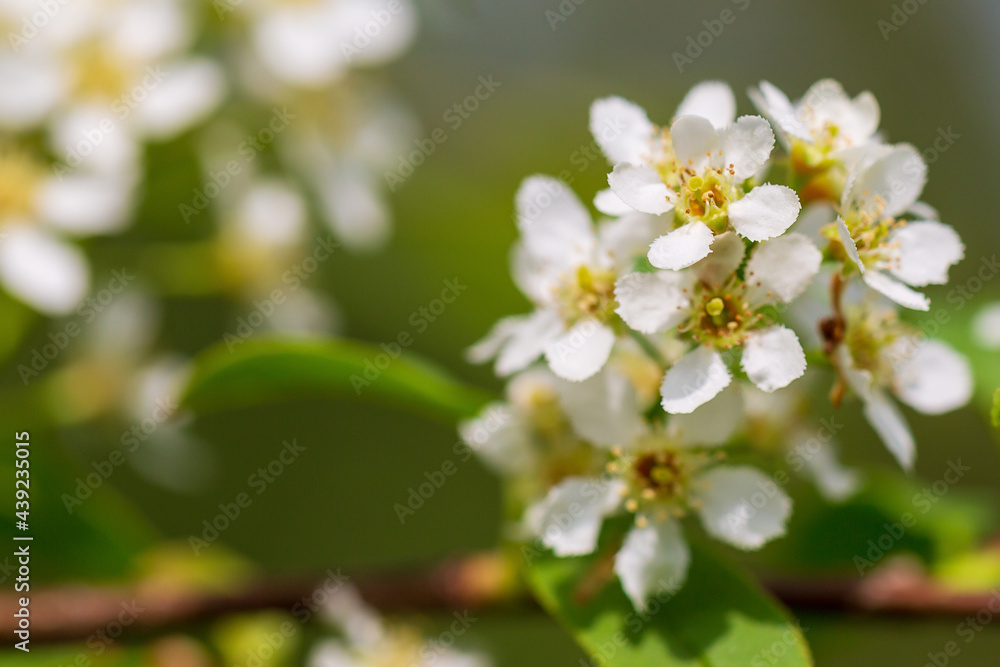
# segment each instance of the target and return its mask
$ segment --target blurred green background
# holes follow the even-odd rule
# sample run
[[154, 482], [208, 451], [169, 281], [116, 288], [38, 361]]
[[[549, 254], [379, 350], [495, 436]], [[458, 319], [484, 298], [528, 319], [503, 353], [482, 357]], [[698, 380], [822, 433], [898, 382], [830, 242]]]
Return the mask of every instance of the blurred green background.
[[[952, 286], [928, 291], [937, 306], [945, 306], [948, 289], [965, 282], [1000, 245], [994, 206], [1000, 149], [998, 58], [1000, 54], [1000, 4], [973, 0], [911, 2], [662, 2], [575, 0], [505, 3], [476, 0], [424, 0], [420, 37], [411, 52], [377, 76], [385, 78], [422, 119], [422, 137], [443, 126], [449, 138], [392, 195], [397, 228], [387, 251], [365, 257], [339, 253], [309, 285], [332, 295], [342, 311], [346, 336], [378, 343], [393, 340], [403, 331], [414, 332], [412, 350], [483, 386], [500, 389], [489, 368], [467, 366], [461, 352], [501, 316], [528, 308], [508, 277], [507, 252], [515, 237], [512, 197], [521, 179], [533, 173], [571, 173], [573, 188], [586, 200], [604, 184], [608, 168], [602, 158], [589, 160], [588, 107], [595, 98], [617, 93], [644, 106], [654, 121], [668, 120], [686, 90], [703, 79], [724, 79], [738, 92], [741, 113], [755, 113], [742, 91], [766, 78], [796, 98], [817, 78], [836, 77], [852, 95], [869, 88], [879, 98], [886, 137], [925, 149], [948, 129], [960, 137], [932, 163], [924, 196], [967, 242], [967, 259], [952, 272]], [[346, 571], [423, 562], [491, 547], [498, 541], [499, 483], [476, 461], [460, 462], [451, 449], [458, 437], [450, 429], [365, 404], [305, 401], [216, 415], [195, 421], [194, 429], [214, 453], [210, 484], [186, 496], [157, 487], [125, 465], [86, 505], [88, 527], [64, 512], [58, 496], [111, 447], [128, 424], [105, 421], [56, 428], [34, 409], [35, 392], [22, 391], [15, 366], [60, 323], [38, 320], [4, 368], [6, 392], [0, 406], [3, 428], [32, 431], [37, 502], [35, 583], [110, 580], [131, 572], [130, 550], [147, 539], [120, 512], [124, 503], [162, 539], [185, 540], [247, 485], [247, 477], [276, 456], [283, 440], [295, 439], [307, 449], [218, 541], [273, 574], [309, 573], [340, 566]], [[960, 619], [898, 619], [804, 614], [801, 619], [820, 666], [923, 665], [950, 640]], [[189, 226], [180, 223], [176, 205], [201, 183], [191, 135], [149, 151], [150, 175], [137, 224], [123, 235], [88, 243], [99, 277], [146, 245], [208, 237], [213, 225], [205, 215]], [[996, 503], [998, 462], [993, 436], [976, 406], [935, 419], [907, 412], [918, 438], [917, 478], [933, 481], [958, 457], [973, 468], [956, 489]], [[499, 666], [578, 665], [583, 656], [552, 620], [499, 615], [477, 621], [467, 640], [495, 655]], [[247, 306], [209, 297], [168, 299], [157, 348], [194, 355], [232, 329]], [[851, 405], [841, 410], [849, 425], [840, 438], [846, 462], [893, 469], [893, 462]], [[455, 460], [459, 471], [402, 526], [392, 507], [447, 460]], [[680, 73], [673, 57], [726, 8], [737, 18]], [[987, 628], [948, 665], [994, 665], [1000, 652], [1000, 626]], [[409, 317], [439, 295], [446, 278], [468, 286], [461, 296], [420, 334]], [[480, 76], [491, 76], [502, 85], [455, 130], [442, 115], [474, 91]], [[858, 550], [882, 532], [879, 523], [860, 523], [831, 536], [831, 549]], [[879, 24], [904, 5], [916, 11], [885, 39]], [[61, 664], [54, 652], [45, 663], [3, 655], [3, 664]], [[974, 303], [1000, 298], [1000, 284], [987, 284]]]

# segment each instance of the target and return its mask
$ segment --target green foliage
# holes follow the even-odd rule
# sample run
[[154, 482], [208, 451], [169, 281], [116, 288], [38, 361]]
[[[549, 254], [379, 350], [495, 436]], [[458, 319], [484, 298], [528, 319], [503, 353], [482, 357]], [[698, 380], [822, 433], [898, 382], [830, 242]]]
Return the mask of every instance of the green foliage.
[[1000, 388], [998, 388], [994, 394], [993, 399], [993, 406], [991, 412], [991, 419], [994, 426], [1000, 427]]
[[794, 667], [813, 664], [802, 631], [779, 606], [761, 591], [747, 576], [698, 543], [693, 543], [690, 572], [682, 588], [671, 598], [652, 599], [646, 612], [636, 612], [615, 578], [610, 578], [599, 592], [584, 602], [580, 602], [581, 582], [592, 580], [595, 572], [607, 571], [601, 562], [607, 554], [576, 558], [558, 558], [547, 554], [534, 558], [529, 570], [529, 581], [543, 605], [565, 625], [597, 664], [614, 667], [679, 666], [752, 667], [759, 665]]
[[240, 343], [231, 353], [222, 343], [201, 356], [183, 402], [198, 412], [248, 407], [284, 400], [306, 398], [353, 398], [376, 402], [449, 424], [458, 419], [474, 415], [490, 398], [484, 391], [463, 384], [416, 357], [396, 349], [393, 353], [374, 345], [344, 340], [298, 342], [276, 341]]

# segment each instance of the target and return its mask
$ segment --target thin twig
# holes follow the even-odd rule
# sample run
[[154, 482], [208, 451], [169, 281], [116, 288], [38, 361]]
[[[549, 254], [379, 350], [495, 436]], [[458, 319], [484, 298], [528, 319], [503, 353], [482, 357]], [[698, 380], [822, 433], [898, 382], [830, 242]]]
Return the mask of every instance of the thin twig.
[[[131, 638], [168, 633], [205, 619], [266, 609], [305, 610], [314, 615], [338, 578], [330, 571], [319, 576], [290, 579], [262, 579], [226, 593], [216, 591], [85, 586], [55, 588], [31, 594], [31, 640], [33, 644], [82, 641], [115, 627], [125, 609], [135, 611], [122, 635]], [[446, 562], [430, 569], [359, 577], [349, 580], [370, 604], [386, 613], [471, 610], [505, 613], [537, 610], [537, 605], [520, 586], [512, 584], [510, 567], [498, 555], [490, 554]], [[798, 610], [822, 609], [891, 615], [937, 615], [970, 616], [1000, 603], [1000, 591], [973, 594], [950, 592], [927, 578], [919, 568], [905, 563], [893, 563], [862, 578], [820, 580], [765, 579], [764, 584], [782, 602]], [[17, 595], [0, 596], [0, 633], [13, 637]]]

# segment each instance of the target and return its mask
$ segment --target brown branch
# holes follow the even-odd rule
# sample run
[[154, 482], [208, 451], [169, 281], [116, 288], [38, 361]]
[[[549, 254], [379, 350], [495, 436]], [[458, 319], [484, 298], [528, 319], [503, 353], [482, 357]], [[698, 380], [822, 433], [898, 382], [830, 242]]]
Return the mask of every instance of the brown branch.
[[[262, 579], [226, 593], [153, 587], [62, 587], [35, 592], [31, 596], [31, 642], [36, 643], [80, 641], [109, 632], [130, 608], [136, 610], [124, 630], [128, 637], [165, 633], [204, 619], [218, 618], [227, 614], [269, 609], [315, 613], [329, 589], [337, 584], [339, 572], [329, 571], [318, 577], [277, 580]], [[929, 580], [918, 566], [900, 560], [862, 578], [817, 580], [765, 579], [764, 585], [785, 604], [797, 609], [828, 609], [851, 612], [896, 615], [971, 615], [1000, 603], [1000, 593], [954, 593]], [[385, 612], [471, 610], [499, 612], [530, 609], [536, 606], [512, 578], [511, 568], [498, 555], [490, 554], [442, 563], [432, 569], [350, 578], [368, 603]], [[0, 596], [0, 631], [6, 637], [13, 636], [17, 595]]]

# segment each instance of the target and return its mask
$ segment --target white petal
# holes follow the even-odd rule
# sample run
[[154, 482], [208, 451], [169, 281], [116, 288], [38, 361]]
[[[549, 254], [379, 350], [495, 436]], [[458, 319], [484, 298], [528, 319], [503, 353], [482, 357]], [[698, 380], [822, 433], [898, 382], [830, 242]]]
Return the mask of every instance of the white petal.
[[0, 281], [10, 293], [47, 315], [67, 315], [81, 302], [87, 291], [90, 277], [88, 265], [84, 256], [76, 247], [65, 244], [46, 233], [34, 228], [17, 226], [8, 229], [6, 237], [0, 243]]
[[70, 78], [65, 70], [56, 62], [41, 58], [17, 57], [2, 57], [0, 61], [0, 81], [4, 81], [0, 88], [0, 124], [13, 129], [23, 129], [41, 122], [60, 102], [71, 86]]
[[789, 303], [804, 292], [819, 271], [822, 260], [822, 253], [809, 239], [799, 233], [789, 233], [771, 240], [763, 242], [755, 249], [748, 262], [746, 272], [748, 287], [747, 297], [751, 304], [759, 305], [766, 303]]
[[589, 258], [594, 246], [594, 231], [589, 212], [565, 183], [555, 178], [544, 176], [533, 176], [524, 180], [516, 195], [516, 205], [518, 213], [518, 225], [527, 252], [541, 260], [567, 266], [574, 265]]
[[931, 220], [940, 221], [940, 214], [934, 207], [927, 203], [922, 201], [917, 201], [909, 207], [905, 213], [917, 220]]
[[268, 12], [263, 18], [253, 24], [252, 42], [258, 57], [273, 74], [285, 81], [303, 86], [316, 86], [331, 82], [340, 76], [349, 65], [341, 51], [340, 44], [351, 43], [350, 26], [342, 25], [342, 17], [337, 8], [326, 3], [311, 3], [307, 5], [284, 5]]
[[1000, 350], [1000, 302], [994, 302], [981, 308], [974, 318], [972, 327], [974, 340], [980, 347], [990, 350]]
[[483, 363], [495, 357], [519, 328], [520, 325], [528, 316], [507, 316], [496, 322], [486, 335], [466, 350], [466, 358], [472, 363]]
[[619, 305], [616, 311], [630, 328], [640, 332], [650, 334], [665, 331], [678, 325], [689, 316], [688, 308], [690, 304], [688, 296], [683, 290], [690, 285], [690, 279], [684, 274], [667, 271], [659, 271], [651, 273], [632, 273], [618, 279], [615, 289], [615, 295]]
[[112, 106], [105, 104], [89, 104], [62, 109], [50, 123], [49, 142], [53, 152], [60, 157], [60, 173], [67, 171], [71, 173], [91, 170], [104, 174], [120, 176], [128, 182], [135, 180], [134, 174], [140, 170], [141, 143], [127, 122], [119, 119]]
[[610, 355], [616, 337], [611, 329], [594, 319], [587, 319], [579, 322], [562, 335], [548, 343], [544, 352], [550, 368], [558, 376], [569, 381], [582, 381], [597, 373], [604, 365]]
[[388, 242], [391, 232], [391, 214], [383, 198], [381, 187], [376, 178], [360, 164], [345, 162], [329, 165], [314, 174], [314, 182], [320, 198], [326, 224], [348, 248], [361, 252], [372, 252], [381, 248]]
[[664, 218], [630, 210], [630, 212], [618, 218], [602, 221], [598, 228], [599, 261], [608, 259], [610, 264], [620, 271], [630, 270], [636, 260], [646, 254], [651, 241], [666, 231], [667, 222]]
[[864, 282], [870, 287], [897, 303], [907, 308], [923, 311], [929, 311], [930, 302], [927, 296], [913, 290], [905, 285], [878, 271], [870, 270], [864, 274]]
[[793, 436], [791, 453], [790, 455], [801, 461], [804, 471], [812, 480], [824, 498], [832, 502], [840, 502], [850, 497], [858, 490], [861, 480], [858, 471], [846, 467], [839, 461], [835, 444], [829, 441], [824, 442], [804, 431]]
[[665, 593], [671, 593], [679, 589], [685, 580], [690, 560], [690, 552], [681, 530], [680, 524], [674, 519], [669, 517], [661, 521], [651, 517], [644, 528], [634, 527], [628, 533], [623, 544], [615, 558], [614, 569], [620, 579], [623, 589], [637, 610], [644, 610], [650, 598]]
[[604, 447], [625, 446], [643, 431], [644, 425], [634, 389], [626, 377], [606, 367], [596, 375], [582, 382], [557, 381], [555, 386], [560, 398], [560, 402], [576, 433], [595, 444]]
[[914, 221], [896, 229], [889, 237], [887, 241], [891, 248], [892, 260], [888, 269], [895, 277], [912, 286], [921, 287], [930, 284], [946, 284], [948, 280], [948, 269], [963, 259], [965, 254], [965, 248], [959, 236], [951, 226], [935, 221]]
[[848, 257], [858, 268], [863, 275], [865, 272], [865, 268], [860, 258], [856, 244], [851, 235], [843, 218], [837, 217], [837, 229], [840, 241]]
[[675, 113], [675, 117], [690, 115], [700, 116], [707, 119], [717, 128], [722, 128], [733, 123], [736, 117], [736, 100], [732, 90], [727, 83], [716, 81], [705, 81], [694, 86], [686, 95]]
[[170, 138], [205, 119], [220, 103], [225, 93], [225, 79], [222, 69], [209, 59], [194, 59], [163, 67], [162, 80], [151, 85], [146, 92], [144, 99], [132, 110], [132, 117], [136, 126], [142, 134], [158, 139]]
[[926, 181], [927, 167], [918, 151], [908, 144], [901, 144], [893, 147], [884, 153], [880, 151], [874, 159], [865, 160], [857, 167], [859, 171], [845, 190], [846, 208], [853, 208], [883, 217], [896, 217], [913, 205], [918, 199]]
[[621, 492], [625, 483], [616, 479], [606, 483], [593, 478], [571, 477], [564, 480], [550, 490], [545, 498], [531, 507], [526, 514], [529, 529], [559, 557], [585, 555], [591, 553], [596, 548], [601, 526], [605, 517], [615, 511], [621, 502]]
[[720, 235], [716, 236], [711, 246], [711, 253], [694, 265], [694, 270], [701, 281], [711, 286], [721, 286], [729, 279], [742, 263], [746, 249], [743, 241], [738, 235], [732, 232], [726, 232]]
[[940, 414], [954, 410], [967, 404], [973, 394], [973, 376], [968, 360], [949, 346], [939, 341], [926, 340], [917, 344], [895, 368], [894, 392], [904, 403], [925, 414]]
[[743, 420], [743, 399], [737, 385], [730, 385], [713, 400], [700, 407], [690, 414], [681, 414], [673, 415], [668, 424], [670, 435], [686, 445], [715, 446], [727, 444]]
[[491, 467], [501, 473], [510, 475], [530, 472], [537, 459], [523, 419], [508, 404], [494, 403], [485, 407], [480, 415], [474, 419], [465, 421], [459, 424], [459, 432], [464, 442]]
[[720, 138], [724, 167], [732, 166], [735, 172], [734, 177], [737, 181], [742, 181], [752, 176], [762, 169], [767, 162], [774, 145], [774, 134], [766, 120], [758, 116], [743, 116], [720, 132]]
[[765, 184], [756, 187], [741, 199], [728, 205], [729, 220], [735, 230], [744, 237], [752, 241], [760, 241], [772, 238], [785, 232], [797, 220], [801, 207], [798, 198], [794, 191], [784, 186]]
[[108, 39], [117, 55], [126, 61], [150, 62], [168, 57], [170, 53], [185, 49], [194, 36], [193, 27], [181, 3], [161, 0], [140, 0], [117, 6], [110, 12], [113, 24]]
[[709, 347], [699, 346], [687, 354], [666, 372], [661, 387], [662, 405], [665, 411], [672, 414], [688, 414], [713, 398], [729, 385], [732, 378], [719, 352]]
[[[344, 16], [338, 22], [344, 25], [350, 32], [350, 40], [338, 41], [338, 49], [343, 57], [352, 65], [376, 65], [388, 62], [396, 58], [412, 44], [417, 32], [417, 14], [412, 1], [406, 0], [395, 2], [391, 0], [354, 0], [340, 3], [343, 8]], [[360, 38], [360, 33], [368, 34], [375, 33], [367, 43]], [[375, 31], [376, 24], [380, 27]]]
[[611, 163], [627, 162], [639, 164], [649, 161], [655, 128], [642, 108], [618, 96], [595, 100], [590, 110], [590, 129], [597, 143]]
[[701, 488], [697, 495], [699, 502], [697, 509], [707, 532], [717, 538], [745, 550], [758, 549], [769, 541], [784, 534], [787, 521], [791, 513], [791, 501], [782, 488], [757, 469], [746, 466], [726, 466], [712, 469], [700, 477], [697, 482]]
[[671, 210], [674, 206], [670, 199], [670, 193], [657, 172], [653, 168], [645, 166], [637, 166], [630, 163], [618, 163], [608, 177], [608, 182], [612, 191], [623, 201], [635, 210], [650, 214], [659, 215]]
[[40, 215], [51, 225], [68, 233], [84, 235], [119, 231], [127, 224], [132, 201], [130, 184], [126, 180], [113, 176], [104, 177], [70, 173], [62, 178], [49, 178], [42, 185], [37, 195], [37, 201]]
[[650, 246], [647, 256], [652, 265], [660, 269], [680, 270], [693, 265], [708, 256], [712, 251], [714, 235], [710, 227], [699, 221], [686, 224], [655, 240]]
[[594, 199], [594, 206], [600, 212], [606, 215], [617, 217], [635, 211], [635, 209], [627, 204], [612, 190], [609, 188], [598, 192]]
[[915, 456], [915, 445], [912, 433], [898, 407], [879, 389], [871, 387], [864, 405], [864, 416], [879, 435], [883, 442], [904, 469], [908, 471], [912, 469]]
[[764, 391], [771, 392], [784, 387], [803, 375], [807, 366], [805, 355], [797, 336], [791, 329], [778, 325], [748, 334], [743, 353], [741, 365], [752, 382]]
[[241, 198], [239, 204], [238, 222], [241, 233], [259, 242], [275, 246], [287, 246], [299, 243], [303, 238], [307, 222], [307, 205], [301, 194], [287, 183], [277, 179], [268, 179], [255, 182]]
[[548, 344], [559, 336], [564, 325], [557, 312], [547, 309], [539, 309], [529, 316], [521, 320], [512, 328], [508, 339], [497, 357], [495, 368], [497, 374], [502, 377], [524, 369], [544, 352]]
[[709, 120], [699, 116], [680, 116], [671, 126], [670, 133], [676, 157], [681, 164], [699, 173], [706, 167], [714, 161], [718, 161], [718, 153], [721, 147], [720, 136]]
[[812, 141], [812, 136], [807, 127], [798, 116], [795, 108], [786, 95], [779, 89], [766, 81], [762, 81], [757, 89], [751, 88], [748, 92], [750, 99], [762, 114], [776, 123], [784, 133], [806, 141]]
[[832, 203], [825, 201], [816, 201], [805, 206], [794, 225], [794, 231], [803, 234], [818, 245], [826, 244], [827, 240], [820, 232], [823, 228], [837, 219], [837, 213]]

